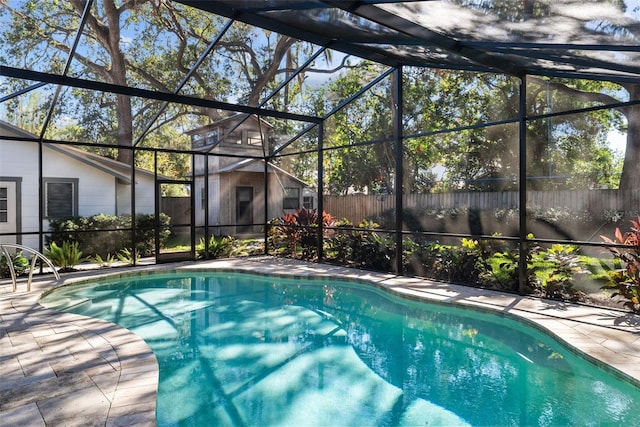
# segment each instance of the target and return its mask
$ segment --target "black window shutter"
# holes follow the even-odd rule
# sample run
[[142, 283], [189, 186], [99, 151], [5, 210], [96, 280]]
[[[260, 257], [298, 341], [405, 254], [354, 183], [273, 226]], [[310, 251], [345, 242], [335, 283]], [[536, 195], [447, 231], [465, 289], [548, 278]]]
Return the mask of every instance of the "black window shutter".
[[47, 216], [51, 218], [60, 218], [73, 216], [73, 184], [68, 182], [54, 183], [50, 181], [47, 185]]

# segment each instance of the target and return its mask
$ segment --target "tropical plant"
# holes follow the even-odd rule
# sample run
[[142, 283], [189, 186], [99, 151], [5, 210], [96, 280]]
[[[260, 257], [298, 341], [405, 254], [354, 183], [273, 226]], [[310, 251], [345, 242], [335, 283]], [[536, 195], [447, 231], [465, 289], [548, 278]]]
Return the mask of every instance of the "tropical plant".
[[589, 272], [583, 266], [579, 258], [578, 251], [578, 247], [573, 245], [554, 244], [548, 249], [544, 249], [540, 247], [536, 247], [532, 255], [530, 264], [528, 266], [531, 284], [546, 297], [551, 298], [576, 300], [583, 296], [582, 292], [574, 289], [574, 275]]
[[201, 238], [196, 248], [197, 253], [199, 258], [212, 259], [229, 256], [232, 252], [234, 247], [234, 240], [228, 236], [219, 236], [213, 235], [210, 236], [207, 244], [205, 246], [205, 239]]
[[335, 228], [328, 239], [326, 241], [326, 245], [328, 250], [327, 257], [334, 261], [342, 264], [346, 264], [350, 258], [351, 252], [350, 244], [351, 236], [350, 230], [354, 226], [348, 219], [344, 218], [334, 223]]
[[613, 290], [612, 297], [621, 296], [627, 299], [624, 305], [636, 311], [640, 311], [640, 214], [637, 220], [630, 220], [631, 225], [630, 230], [624, 233], [616, 227], [614, 239], [604, 236], [600, 236], [605, 242], [618, 245], [624, 245], [629, 247], [614, 246], [606, 247], [614, 258], [614, 266], [617, 268], [605, 268], [608, 274], [609, 280], [605, 287]]
[[17, 251], [10, 255], [10, 259], [8, 261], [5, 255], [0, 255], [0, 277], [10, 277], [10, 270], [8, 262], [12, 263], [14, 271], [17, 276], [24, 274], [27, 270], [29, 266], [29, 260], [22, 255], [22, 251]]
[[92, 263], [96, 264], [101, 268], [108, 268], [112, 266], [116, 259], [116, 257], [115, 257], [109, 253], [107, 253], [106, 257], [103, 259], [101, 255], [97, 254], [89, 259]]
[[[295, 211], [295, 213], [287, 213], [280, 218], [270, 223], [270, 232], [272, 244], [281, 244], [286, 247], [285, 252], [294, 256], [298, 254], [298, 250], [302, 250], [301, 257], [304, 259], [312, 259], [316, 251], [318, 239], [318, 222], [320, 219], [317, 209], [311, 209], [303, 208]], [[329, 214], [323, 211], [322, 216], [322, 221], [323, 227], [332, 227], [336, 220]]]
[[124, 248], [117, 253], [117, 257], [119, 261], [120, 261], [126, 265], [132, 265], [139, 262], [140, 258], [140, 254], [139, 254], [138, 250], [133, 250], [129, 248]]
[[346, 220], [342, 220], [337, 223], [338, 227], [333, 230], [333, 236], [328, 239], [327, 246], [329, 250], [329, 256], [337, 262], [363, 268], [371, 269], [381, 271], [390, 271], [392, 268], [392, 260], [394, 256], [394, 241], [387, 236], [381, 235], [374, 230], [379, 229], [379, 225], [369, 220], [364, 220], [355, 228]]
[[44, 255], [56, 266], [59, 267], [61, 272], [75, 271], [75, 266], [76, 266], [85, 260], [77, 242], [64, 241], [59, 247], [55, 242], [51, 242], [49, 248], [45, 249]]

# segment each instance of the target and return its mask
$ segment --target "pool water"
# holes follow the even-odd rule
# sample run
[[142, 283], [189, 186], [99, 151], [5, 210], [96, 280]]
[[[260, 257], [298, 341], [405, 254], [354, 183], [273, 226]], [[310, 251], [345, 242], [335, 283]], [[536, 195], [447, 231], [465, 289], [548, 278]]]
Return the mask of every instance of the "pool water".
[[158, 426], [269, 426], [351, 425], [356, 426], [514, 425], [549, 426], [568, 425], [591, 426], [639, 425], [640, 390], [572, 353], [547, 335], [508, 318], [445, 305], [421, 303], [398, 298], [370, 285], [324, 280], [296, 280], [236, 273], [216, 272], [158, 274], [63, 287], [43, 297], [42, 305], [118, 323], [142, 337], [156, 354], [160, 369], [157, 409]]

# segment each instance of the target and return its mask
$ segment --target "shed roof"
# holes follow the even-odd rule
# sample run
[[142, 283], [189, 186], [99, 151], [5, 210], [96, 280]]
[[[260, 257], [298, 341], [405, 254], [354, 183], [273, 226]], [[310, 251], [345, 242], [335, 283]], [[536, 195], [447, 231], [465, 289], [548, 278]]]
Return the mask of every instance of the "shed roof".
[[[262, 172], [264, 169], [264, 159], [247, 158], [229, 164], [216, 170], [209, 171], [209, 175], [234, 172]], [[301, 186], [305, 187], [309, 187], [309, 184], [294, 175], [279, 167], [269, 162], [268, 167], [269, 172], [274, 172], [287, 177]], [[205, 173], [197, 173], [196, 176], [203, 176]], [[255, 169], [259, 164], [261, 164], [260, 169]]]

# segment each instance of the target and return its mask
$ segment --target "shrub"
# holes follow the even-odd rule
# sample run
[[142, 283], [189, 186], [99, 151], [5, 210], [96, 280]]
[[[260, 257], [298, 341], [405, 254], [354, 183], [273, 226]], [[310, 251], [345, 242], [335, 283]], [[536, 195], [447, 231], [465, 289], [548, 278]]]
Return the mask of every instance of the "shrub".
[[635, 311], [640, 311], [640, 214], [637, 220], [630, 220], [631, 226], [628, 232], [622, 233], [620, 229], [616, 227], [614, 240], [605, 236], [601, 236], [604, 242], [630, 246], [630, 248], [616, 247], [609, 247], [607, 248], [614, 257], [615, 262], [619, 268], [611, 269], [606, 269], [609, 277], [609, 281], [605, 287], [614, 290], [612, 297], [621, 296], [627, 300], [624, 305]]
[[351, 254], [351, 248], [350, 244], [351, 236], [351, 232], [346, 229], [354, 227], [348, 219], [342, 219], [334, 223], [335, 228], [337, 229], [332, 232], [330, 237], [326, 240], [327, 252], [327, 257], [339, 263], [344, 264], [348, 264]]
[[387, 236], [381, 236], [376, 232], [371, 230], [379, 227], [378, 224], [371, 222], [365, 220], [357, 226], [368, 230], [361, 231], [357, 230], [352, 231], [349, 236], [350, 244], [350, 260], [354, 266], [381, 271], [392, 271], [392, 261], [394, 254], [394, 243], [393, 239]]
[[[132, 247], [131, 230], [131, 215], [118, 216], [101, 214], [88, 217], [75, 217], [50, 221], [50, 227], [52, 234], [47, 239], [47, 244], [56, 243], [59, 247], [64, 241], [77, 242], [81, 251], [86, 254], [93, 255], [99, 255], [104, 258], [109, 254], [117, 253], [123, 249]], [[152, 255], [155, 247], [155, 214], [138, 214], [136, 218], [136, 248], [140, 254], [147, 256]], [[160, 225], [160, 242], [162, 246], [171, 233], [168, 227], [170, 219], [167, 215], [161, 213], [159, 217]]]
[[[446, 245], [436, 242], [414, 242], [409, 239], [405, 240], [405, 265], [408, 272], [445, 281], [504, 290], [517, 290], [519, 253], [517, 249], [511, 248], [498, 240], [463, 238], [459, 245]], [[573, 288], [573, 278], [575, 274], [586, 273], [580, 262], [576, 246], [555, 244], [548, 249], [529, 243], [527, 249], [527, 280], [529, 287], [526, 292], [535, 293], [551, 298], [578, 299], [582, 294]], [[531, 233], [527, 238], [534, 239]]]
[[[10, 255], [10, 262], [12, 263], [16, 276], [22, 275], [26, 272], [29, 267], [29, 260], [23, 256], [21, 251], [17, 251]], [[11, 277], [11, 274], [7, 259], [5, 255], [0, 255], [0, 277], [4, 278]]]
[[585, 273], [588, 271], [581, 265], [577, 251], [579, 247], [572, 245], [553, 244], [549, 249], [544, 249], [540, 247], [535, 247], [531, 256], [531, 260], [528, 264], [530, 283], [536, 291], [541, 292], [544, 296], [550, 298], [578, 300], [583, 294], [573, 288], [574, 279], [574, 274]]
[[[154, 214], [138, 214], [136, 217], [136, 249], [139, 255], [144, 256], [149, 256], [154, 254], [155, 248], [155, 223], [156, 219]], [[165, 245], [171, 233], [169, 226], [171, 219], [168, 215], [161, 213], [158, 218], [160, 247]], [[129, 239], [123, 249], [132, 247], [132, 241]], [[130, 224], [130, 216], [127, 216]]]
[[212, 259], [229, 256], [233, 250], [234, 244], [233, 239], [228, 236], [219, 236], [213, 235], [209, 237], [208, 245], [205, 247], [205, 239], [201, 238], [196, 248], [197, 253], [199, 258]]
[[[318, 241], [317, 234], [317, 228], [319, 219], [319, 215], [317, 209], [309, 209], [303, 208], [295, 211], [295, 213], [287, 213], [282, 217], [270, 222], [270, 236], [271, 244], [277, 247], [284, 246], [284, 252], [297, 257], [299, 249], [302, 251], [301, 256], [304, 259], [312, 259], [315, 254]], [[323, 227], [332, 227], [336, 220], [329, 214], [323, 211], [322, 216]]]
[[379, 225], [371, 221], [365, 220], [358, 225], [358, 229], [353, 229], [351, 224], [346, 219], [336, 223], [338, 230], [334, 231], [333, 236], [327, 240], [328, 255], [335, 261], [340, 263], [362, 268], [371, 269], [381, 271], [390, 271], [392, 268], [392, 260], [395, 252], [393, 239], [385, 236], [381, 236], [373, 230], [379, 228]]
[[82, 257], [82, 252], [79, 248], [78, 242], [65, 241], [59, 246], [54, 242], [51, 243], [49, 248], [45, 249], [44, 255], [56, 266], [59, 267], [61, 272], [75, 271], [75, 266], [86, 260]]

